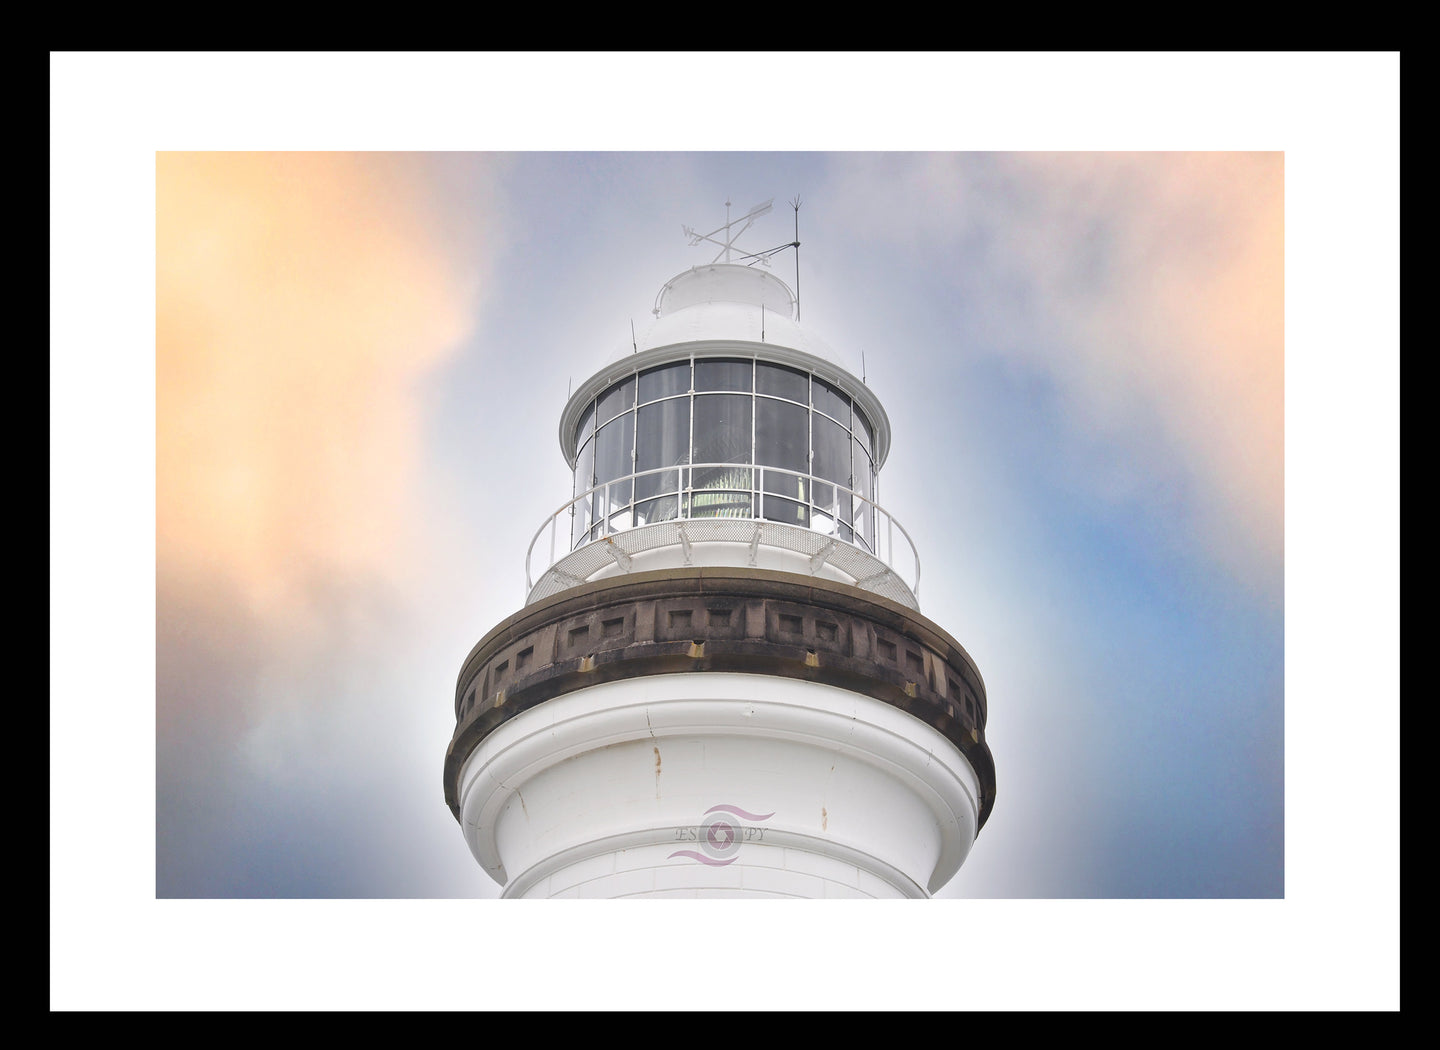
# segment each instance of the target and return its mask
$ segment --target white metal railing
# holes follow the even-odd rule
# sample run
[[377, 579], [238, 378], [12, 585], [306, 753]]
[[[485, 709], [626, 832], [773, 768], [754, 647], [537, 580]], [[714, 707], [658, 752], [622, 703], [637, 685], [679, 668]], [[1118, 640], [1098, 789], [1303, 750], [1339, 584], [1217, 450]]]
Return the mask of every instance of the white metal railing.
[[[763, 465], [728, 463], [695, 463], [656, 468], [619, 477], [599, 484], [561, 505], [534, 533], [525, 560], [527, 596], [534, 588], [532, 562], [537, 548], [548, 529], [548, 558], [538, 572], [542, 575], [568, 554], [598, 540], [647, 525], [686, 520], [711, 520], [720, 517], [767, 521], [830, 536], [859, 548], [882, 562], [918, 597], [920, 570], [918, 553], [908, 532], [889, 513], [864, 494], [810, 474]], [[797, 497], [766, 491], [766, 477], [780, 475], [795, 480]], [[695, 471], [727, 470], [730, 484], [693, 486]], [[674, 483], [662, 478], [659, 490], [636, 500], [636, 480], [670, 474]], [[773, 513], [804, 511], [805, 525], [766, 515], [767, 498]], [[706, 498], [727, 495], [745, 498], [749, 503], [724, 507]], [[570, 537], [557, 552], [560, 521], [566, 521]], [[656, 516], [637, 522], [637, 512], [648, 505]], [[629, 492], [627, 499], [612, 505], [612, 492]], [[841, 512], [842, 497], [849, 503], [849, 521]], [[816, 490], [830, 492], [830, 498], [816, 501]], [[573, 524], [577, 514], [582, 518], [579, 529]], [[896, 531], [904, 542], [897, 550]]]

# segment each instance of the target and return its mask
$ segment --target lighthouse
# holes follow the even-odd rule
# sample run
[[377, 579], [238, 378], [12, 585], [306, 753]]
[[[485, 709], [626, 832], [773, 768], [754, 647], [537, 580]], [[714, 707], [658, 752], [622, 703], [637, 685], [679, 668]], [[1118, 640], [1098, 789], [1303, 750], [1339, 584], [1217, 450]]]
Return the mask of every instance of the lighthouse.
[[483, 636], [462, 663], [454, 698], [456, 726], [444, 759], [444, 794], [476, 861], [507, 897], [929, 897], [957, 873], [994, 805], [995, 771], [984, 733], [987, 699], [979, 669], [958, 641], [920, 612], [920, 558], [905, 527], [878, 502], [878, 479], [891, 447], [890, 416], [871, 388], [799, 322], [796, 291], [735, 243], [768, 203], [706, 235], [686, 228], [692, 242], [721, 246], [715, 258], [672, 277], [657, 293], [650, 329], [576, 388], [560, 412], [558, 440], [574, 479], [571, 497], [538, 527], [525, 557], [526, 604]]

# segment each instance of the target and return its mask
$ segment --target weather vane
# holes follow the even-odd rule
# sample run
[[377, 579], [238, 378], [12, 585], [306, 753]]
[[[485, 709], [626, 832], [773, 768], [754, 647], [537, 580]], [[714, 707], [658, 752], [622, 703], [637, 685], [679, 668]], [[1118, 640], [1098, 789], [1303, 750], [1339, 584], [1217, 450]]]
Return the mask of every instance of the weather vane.
[[[721, 246], [721, 250], [711, 262], [719, 262], [723, 256], [725, 262], [729, 263], [732, 250], [741, 251], [734, 247], [736, 241], [753, 223], [755, 219], [771, 211], [772, 199], [754, 206], [744, 215], [733, 220], [730, 219], [731, 200], [726, 200], [727, 220], [725, 224], [707, 234], [699, 234], [689, 225], [682, 225], [682, 230], [688, 238], [690, 246], [696, 246], [705, 241]], [[758, 260], [768, 265], [768, 259], [761, 255]], [[717, 240], [715, 235], [724, 234], [724, 240]], [[749, 254], [742, 254], [742, 258], [749, 258]]]

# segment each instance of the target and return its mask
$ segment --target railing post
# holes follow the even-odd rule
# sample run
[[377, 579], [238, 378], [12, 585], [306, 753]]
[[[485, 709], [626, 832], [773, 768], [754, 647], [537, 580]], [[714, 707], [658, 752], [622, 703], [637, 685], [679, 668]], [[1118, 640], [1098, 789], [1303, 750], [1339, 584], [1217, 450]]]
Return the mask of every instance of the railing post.
[[[815, 476], [757, 463], [741, 464], [702, 464], [707, 470], [728, 467], [751, 472], [752, 518], [757, 524], [751, 552], [759, 538], [759, 522], [765, 520], [768, 472], [799, 479], [798, 504], [809, 509], [810, 530], [814, 531], [814, 516], [818, 511], [833, 519], [831, 537], [840, 538], [842, 527], [851, 531], [849, 542], [876, 557], [918, 597], [920, 570], [918, 553], [903, 526], [898, 527], [907, 544], [913, 566], [908, 577], [901, 573], [893, 539], [898, 523], [891, 514], [856, 491], [834, 482], [822, 482], [832, 489], [832, 498], [824, 509], [817, 502]], [[572, 543], [567, 554], [590, 542], [609, 537], [633, 527], [633, 518], [618, 530], [611, 523], [614, 485], [628, 483], [635, 487], [637, 478], [675, 470], [676, 520], [685, 521], [693, 519], [694, 463], [682, 463], [604, 481], [552, 514], [534, 535], [525, 557], [526, 600], [537, 585], [532, 575], [534, 549], [545, 526], [551, 529], [549, 558], [542, 576], [557, 566], [558, 532], [561, 519], [568, 512], [572, 542], [576, 516], [591, 515], [580, 544]], [[839, 514], [842, 504], [852, 507], [852, 517], [847, 526]], [[885, 530], [880, 529], [879, 515], [885, 516]], [[626, 507], [633, 508], [636, 502], [633, 494]], [[784, 494], [786, 483], [782, 483], [782, 502], [789, 502]], [[858, 500], [862, 510], [853, 512]]]

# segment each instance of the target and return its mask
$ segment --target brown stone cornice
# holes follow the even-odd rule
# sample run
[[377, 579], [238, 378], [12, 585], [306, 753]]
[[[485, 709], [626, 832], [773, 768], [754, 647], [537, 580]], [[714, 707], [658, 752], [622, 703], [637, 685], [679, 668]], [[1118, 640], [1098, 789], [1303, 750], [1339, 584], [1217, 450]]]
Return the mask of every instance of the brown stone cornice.
[[511, 717], [549, 699], [587, 686], [630, 677], [724, 671], [776, 675], [834, 685], [890, 703], [931, 725], [960, 749], [979, 776], [982, 793], [979, 820], [982, 827], [994, 803], [994, 762], [984, 738], [986, 699], [983, 681], [972, 659], [948, 633], [913, 609], [846, 584], [779, 571], [725, 567], [705, 567], [639, 572], [592, 582], [522, 609], [489, 631], [466, 658], [457, 683], [455, 705], [457, 724], [445, 761], [445, 799], [458, 819], [458, 776], [467, 757], [486, 735]]

